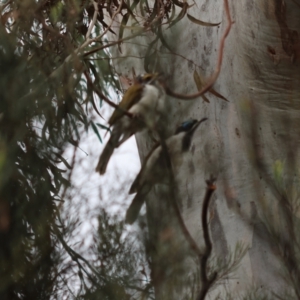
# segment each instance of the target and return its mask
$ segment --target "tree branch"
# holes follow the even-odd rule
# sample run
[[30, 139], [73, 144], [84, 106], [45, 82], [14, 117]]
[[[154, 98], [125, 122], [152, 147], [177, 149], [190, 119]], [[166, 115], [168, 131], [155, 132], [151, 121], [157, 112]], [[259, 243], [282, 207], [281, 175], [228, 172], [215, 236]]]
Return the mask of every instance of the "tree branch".
[[101, 39], [108, 31], [111, 27], [117, 14], [120, 13], [121, 9], [123, 5], [123, 0], [121, 0], [117, 10], [114, 13], [111, 19], [111, 21], [109, 25], [107, 27], [102, 34], [94, 38], [93, 41], [95, 41]]
[[57, 236], [63, 247], [70, 256], [72, 259], [72, 260], [76, 262], [78, 266], [88, 277], [96, 286], [100, 287], [100, 286], [96, 280], [93, 277], [84, 267], [80, 262], [80, 260], [84, 262], [95, 275], [99, 278], [101, 277], [101, 276], [97, 270], [83, 257], [75, 251], [70, 247], [67, 244], [64, 240], [62, 235], [58, 228], [55, 226], [54, 225], [54, 230]]
[[86, 57], [88, 56], [104, 49], [107, 48], [114, 46], [122, 42], [129, 40], [133, 38], [141, 35], [142, 33], [147, 31], [147, 28], [143, 28], [142, 30], [138, 30], [136, 33], [124, 38], [120, 39], [116, 41], [114, 41], [105, 45], [97, 47], [88, 51], [81, 55], [84, 57]]
[[207, 83], [198, 93], [187, 95], [176, 93], [172, 91], [167, 87], [166, 89], [166, 93], [170, 96], [181, 99], [182, 100], [192, 100], [198, 97], [203, 95], [205, 93], [210, 90], [216, 81], [220, 73], [222, 64], [224, 51], [225, 41], [231, 29], [232, 23], [232, 21], [229, 8], [228, 0], [224, 0], [224, 5], [225, 11], [227, 18], [228, 24], [220, 41], [219, 51], [217, 65], [214, 73], [208, 81]]
[[201, 289], [199, 294], [196, 300], [204, 300], [207, 293], [212, 284], [215, 280], [217, 276], [217, 273], [215, 273], [209, 278], [207, 274], [207, 263], [212, 250], [212, 244], [209, 233], [208, 221], [207, 219], [210, 200], [213, 193], [216, 189], [216, 187], [214, 184], [215, 178], [211, 177], [210, 179], [206, 181], [207, 185], [206, 193], [204, 198], [201, 216], [203, 233], [204, 237], [205, 245], [205, 251], [200, 260], [200, 271], [201, 285]]

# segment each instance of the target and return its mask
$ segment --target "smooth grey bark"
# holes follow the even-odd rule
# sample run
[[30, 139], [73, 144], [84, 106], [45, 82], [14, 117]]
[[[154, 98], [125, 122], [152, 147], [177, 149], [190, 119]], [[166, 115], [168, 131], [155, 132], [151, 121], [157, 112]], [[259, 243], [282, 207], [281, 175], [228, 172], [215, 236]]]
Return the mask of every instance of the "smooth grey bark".
[[[262, 221], [262, 212], [271, 215], [275, 220], [279, 219], [285, 221], [278, 199], [266, 177], [274, 178], [274, 169], [278, 163], [284, 166], [284, 183], [293, 183], [293, 189], [297, 188], [299, 139], [300, 133], [299, 102], [300, 88], [299, 55], [300, 51], [299, 35], [300, 23], [300, 9], [297, 0], [244, 0], [230, 2], [230, 9], [234, 23], [226, 42], [221, 73], [213, 88], [230, 100], [226, 102], [208, 93], [209, 104], [200, 98], [190, 101], [170, 99], [170, 111], [165, 123], [169, 133], [182, 121], [190, 117], [197, 118], [208, 117], [209, 121], [197, 130], [190, 152], [176, 171], [176, 177], [183, 216], [188, 228], [199, 245], [203, 247], [200, 215], [202, 202], [205, 191], [205, 180], [212, 174], [217, 176], [217, 189], [209, 210], [211, 233], [215, 255], [223, 257], [232, 251], [237, 242], [242, 242], [250, 247], [232, 279], [228, 278], [224, 283], [223, 287], [233, 293], [238, 293], [254, 286], [263, 287], [280, 294], [287, 287], [280, 275], [282, 268], [278, 254], [278, 245], [270, 236], [267, 224]], [[219, 27], [204, 27], [193, 23], [185, 17], [172, 28], [163, 30], [164, 36], [173, 53], [158, 43], [157, 61], [153, 63], [168, 76], [168, 84], [172, 90], [185, 94], [195, 93], [197, 89], [193, 77], [194, 70], [207, 78], [214, 72], [219, 48], [219, 41], [227, 22], [224, 15], [223, 0], [214, 1], [197, 1], [193, 7], [189, 8], [188, 13], [201, 20], [214, 23], [222, 21]], [[122, 44], [122, 54], [115, 49], [112, 55], [124, 57], [113, 62], [120, 77], [130, 77], [133, 66], [137, 74], [143, 72], [143, 58], [137, 60], [136, 56], [144, 57], [149, 43], [154, 37], [149, 33], [147, 38], [134, 38], [134, 44]], [[142, 158], [148, 153], [151, 143], [146, 134], [138, 134], [137, 138], [139, 150]], [[265, 173], [255, 165], [257, 158], [266, 165]], [[151, 195], [148, 204], [157, 201], [157, 189]], [[149, 214], [155, 214], [150, 206]], [[125, 30], [126, 34], [130, 35], [130, 30]]]

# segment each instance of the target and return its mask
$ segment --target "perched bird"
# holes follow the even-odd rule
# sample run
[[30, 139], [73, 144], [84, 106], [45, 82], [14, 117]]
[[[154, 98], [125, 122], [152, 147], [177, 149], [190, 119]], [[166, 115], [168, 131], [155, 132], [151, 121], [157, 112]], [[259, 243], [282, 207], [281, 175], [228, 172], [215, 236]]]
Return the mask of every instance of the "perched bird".
[[[130, 189], [129, 194], [137, 193], [127, 211], [126, 215], [125, 222], [131, 224], [137, 219], [140, 210], [144, 202], [146, 196], [154, 184], [168, 184], [169, 182], [166, 170], [168, 169], [163, 151], [162, 146], [157, 143], [152, 149], [146, 157], [143, 163], [140, 171]], [[208, 118], [204, 118], [199, 121], [194, 119], [183, 122], [176, 130], [174, 135], [166, 140], [166, 144], [171, 163], [176, 165], [176, 161], [182, 156], [183, 152], [187, 152], [189, 150], [194, 133], [197, 127]]]
[[[114, 149], [118, 147], [135, 133], [147, 128], [152, 129], [155, 127], [164, 111], [165, 101], [165, 91], [163, 87], [160, 83], [160, 76], [157, 72], [152, 74], [147, 74], [137, 77], [133, 85], [125, 93], [122, 100], [117, 108], [115, 109], [108, 122], [112, 130], [110, 138], [105, 147], [100, 157], [96, 170], [99, 174], [104, 174], [110, 158], [113, 153]], [[132, 118], [125, 114], [126, 111], [131, 114]]]

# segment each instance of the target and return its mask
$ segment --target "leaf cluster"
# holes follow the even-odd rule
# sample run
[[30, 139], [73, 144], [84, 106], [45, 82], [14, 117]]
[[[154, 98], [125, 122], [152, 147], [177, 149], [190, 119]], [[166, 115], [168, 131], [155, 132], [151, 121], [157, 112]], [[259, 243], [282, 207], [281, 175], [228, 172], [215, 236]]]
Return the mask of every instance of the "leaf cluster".
[[[93, 108], [101, 105], [89, 89], [82, 75], [84, 71], [92, 71], [98, 79], [98, 84], [106, 95], [108, 83], [114, 86], [114, 78], [108, 61], [88, 62], [74, 57], [74, 50], [81, 42], [91, 15], [90, 3], [74, 1], [32, 1], [9, 1], [2, 5], [1, 12], [0, 48], [0, 100], [0, 279], [0, 299], [49, 299], [58, 293], [63, 284], [62, 276], [66, 276], [69, 270], [62, 270], [61, 262], [65, 259], [62, 248], [69, 250], [67, 243], [63, 243], [63, 238], [71, 229], [65, 227], [60, 215], [60, 208], [65, 196], [65, 190], [71, 186], [70, 175], [75, 161], [64, 157], [65, 149], [71, 145], [77, 147], [82, 135], [93, 123]], [[109, 58], [108, 54], [103, 51], [103, 56]], [[99, 15], [99, 24], [104, 23]], [[73, 57], [72, 62], [68, 61], [69, 56]]]

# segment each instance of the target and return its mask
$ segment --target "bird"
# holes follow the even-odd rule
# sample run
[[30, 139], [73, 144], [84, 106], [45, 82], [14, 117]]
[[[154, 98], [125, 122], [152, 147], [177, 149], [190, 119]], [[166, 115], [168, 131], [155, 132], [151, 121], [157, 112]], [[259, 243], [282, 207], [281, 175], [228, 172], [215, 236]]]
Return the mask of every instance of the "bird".
[[[154, 184], [168, 184], [169, 182], [166, 171], [168, 168], [166, 160], [164, 156], [162, 145], [161, 146], [158, 142], [147, 155], [143, 163], [140, 171], [131, 186], [129, 194], [137, 193], [136, 194], [126, 213], [125, 223], [129, 224], [133, 224], [137, 218], [140, 210], [145, 200], [145, 197], [149, 192]], [[168, 138], [165, 143], [166, 144], [172, 165], [177, 165], [176, 161], [182, 157], [183, 153], [189, 150], [192, 140], [195, 131], [201, 123], [207, 120], [207, 118], [202, 118], [201, 120], [191, 119], [184, 122], [176, 129], [175, 134]]]
[[[114, 149], [119, 147], [123, 143], [134, 134], [147, 128], [153, 130], [164, 112], [166, 94], [161, 80], [161, 74], [157, 73], [147, 73], [137, 77], [134, 83], [125, 93], [122, 100], [111, 116], [108, 122], [109, 126], [112, 127], [111, 135], [99, 159], [96, 170], [101, 175], [105, 173], [109, 161]], [[130, 117], [125, 113], [127, 112], [133, 117]]]

